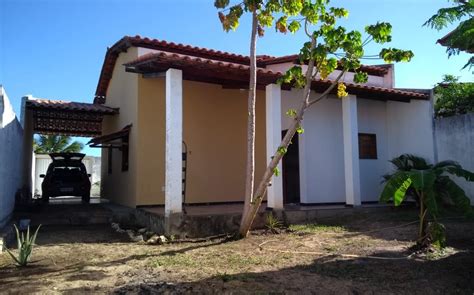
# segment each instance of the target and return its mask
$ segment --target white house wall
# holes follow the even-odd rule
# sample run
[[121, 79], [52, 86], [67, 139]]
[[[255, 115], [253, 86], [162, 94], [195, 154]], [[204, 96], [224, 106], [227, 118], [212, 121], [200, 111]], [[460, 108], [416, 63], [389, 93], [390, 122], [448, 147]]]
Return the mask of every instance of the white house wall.
[[[312, 107], [306, 112], [303, 124], [304, 134], [299, 135], [300, 182], [301, 202], [306, 204], [317, 203], [326, 203], [345, 202], [345, 188], [342, 114], [342, 105], [341, 100], [334, 98], [329, 98], [321, 101]], [[285, 113], [290, 108], [297, 108], [298, 104], [301, 99], [301, 91], [294, 90], [290, 91], [282, 91], [282, 130], [287, 129], [291, 119], [288, 118]]]
[[358, 125], [359, 133], [368, 133], [376, 135], [377, 159], [359, 159], [360, 175], [361, 201], [364, 202], [377, 201], [384, 186], [381, 184], [382, 176], [387, 173], [388, 150], [387, 147], [387, 119], [386, 102], [382, 101], [371, 100], [358, 98], [357, 100], [358, 118]]
[[[381, 101], [357, 98], [358, 133], [365, 133], [376, 134], [377, 146], [377, 159], [359, 159], [361, 202], [373, 202], [378, 200], [383, 187], [381, 183], [383, 175], [392, 170], [389, 160], [404, 153], [410, 153], [425, 157], [430, 161], [434, 160], [433, 128], [432, 121], [431, 101], [413, 100], [409, 103], [389, 101]], [[340, 99], [334, 97], [320, 101], [306, 112], [303, 123], [304, 134], [299, 135], [300, 180], [301, 203], [309, 204], [320, 203], [346, 203], [345, 192], [344, 159], [343, 137], [342, 104]], [[291, 91], [282, 91], [282, 130], [287, 129], [292, 119], [285, 114], [289, 108], [297, 109], [301, 96], [301, 91], [293, 90]]]
[[[405, 153], [414, 154], [425, 158], [432, 162], [434, 161], [433, 115], [433, 113], [431, 101], [419, 100], [413, 100], [409, 103], [391, 101], [387, 101], [387, 118], [388, 152], [388, 158], [391, 159]], [[388, 164], [390, 169], [392, 164]]]
[[14, 208], [15, 196], [16, 191], [21, 187], [22, 174], [21, 163], [21, 150], [23, 139], [23, 130], [12, 108], [4, 89], [0, 86], [0, 229], [7, 222]]

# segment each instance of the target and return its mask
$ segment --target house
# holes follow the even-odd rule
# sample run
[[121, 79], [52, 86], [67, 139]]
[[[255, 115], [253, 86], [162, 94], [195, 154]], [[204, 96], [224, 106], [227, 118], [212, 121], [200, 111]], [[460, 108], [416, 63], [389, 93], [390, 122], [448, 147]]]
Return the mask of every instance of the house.
[[[131, 207], [164, 205], [166, 217], [182, 213], [182, 204], [217, 204], [242, 202], [244, 195], [246, 146], [247, 94], [250, 59], [246, 56], [135, 36], [123, 38], [107, 50], [98, 83], [94, 106], [117, 111], [115, 115], [103, 116], [102, 135], [91, 141], [92, 146], [102, 147], [102, 196], [114, 202]], [[326, 204], [344, 204], [355, 206], [368, 202], [377, 202], [381, 189], [381, 176], [391, 170], [388, 160], [403, 153], [412, 153], [434, 160], [431, 92], [416, 90], [403, 90], [394, 88], [394, 65], [378, 66], [363, 66], [363, 70], [369, 73], [369, 81], [363, 85], [352, 84], [353, 73], [347, 73], [344, 78], [350, 96], [340, 100], [334, 95], [314, 105], [307, 113], [303, 123], [304, 133], [295, 138], [282, 164], [283, 176], [274, 178], [267, 194], [267, 208], [282, 209], [285, 203], [299, 203], [303, 205]], [[291, 120], [285, 113], [289, 108], [296, 108], [301, 96], [301, 90], [275, 84], [283, 72], [297, 62], [297, 55], [278, 57], [262, 55], [258, 57], [258, 84], [256, 114], [256, 179], [262, 175], [268, 160], [277, 147]], [[314, 96], [328, 85], [329, 81], [313, 81]]]

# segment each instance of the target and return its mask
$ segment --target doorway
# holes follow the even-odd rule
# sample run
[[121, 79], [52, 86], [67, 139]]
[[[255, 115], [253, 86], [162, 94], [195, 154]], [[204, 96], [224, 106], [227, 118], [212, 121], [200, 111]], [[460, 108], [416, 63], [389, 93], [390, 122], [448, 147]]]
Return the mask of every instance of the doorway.
[[[292, 140], [292, 144], [289, 145], [287, 152], [284, 156], [282, 160], [283, 190], [283, 198], [284, 204], [295, 204], [300, 203], [300, 187], [299, 164], [299, 138], [298, 134], [295, 134]], [[286, 135], [287, 130], [282, 130], [282, 138]]]

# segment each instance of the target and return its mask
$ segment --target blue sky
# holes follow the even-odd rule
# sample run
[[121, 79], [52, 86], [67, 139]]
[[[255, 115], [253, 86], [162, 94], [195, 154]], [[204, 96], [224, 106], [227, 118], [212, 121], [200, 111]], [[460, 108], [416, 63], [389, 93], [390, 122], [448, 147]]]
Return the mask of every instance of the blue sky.
[[[248, 54], [249, 18], [244, 18], [237, 32], [226, 33], [222, 31], [212, 0], [0, 0], [0, 83], [5, 87], [16, 112], [20, 113], [20, 100], [23, 95], [30, 94], [36, 97], [91, 102], [93, 98], [106, 49], [125, 35], [138, 35], [244, 54]], [[462, 81], [473, 81], [472, 71], [460, 70], [469, 57], [465, 54], [448, 59], [444, 48], [434, 42], [448, 32], [450, 28], [440, 32], [421, 26], [438, 8], [450, 5], [446, 0], [332, 0], [333, 6], [345, 6], [350, 12], [350, 18], [343, 23], [349, 28], [363, 30], [364, 26], [379, 21], [387, 21], [393, 24], [393, 41], [389, 46], [414, 50], [415, 58], [409, 63], [396, 65], [396, 86], [410, 88], [431, 88], [445, 74], [460, 76]], [[302, 34], [290, 35], [275, 34], [273, 29], [268, 29], [265, 37], [258, 41], [258, 54], [282, 55], [297, 53], [305, 39]], [[367, 54], [377, 54], [379, 48], [369, 46]], [[86, 149], [87, 154], [99, 154], [97, 149]], [[365, 61], [370, 65], [381, 61]]]

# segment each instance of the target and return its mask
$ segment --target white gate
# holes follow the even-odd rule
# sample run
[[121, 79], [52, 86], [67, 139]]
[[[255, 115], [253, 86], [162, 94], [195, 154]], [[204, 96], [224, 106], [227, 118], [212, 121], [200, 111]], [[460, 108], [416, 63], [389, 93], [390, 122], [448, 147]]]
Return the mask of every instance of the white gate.
[[[42, 174], [46, 174], [48, 167], [52, 160], [49, 155], [45, 154], [35, 154], [34, 157], [33, 171], [34, 179], [34, 196], [41, 196], [42, 192], [41, 186], [43, 179], [39, 176]], [[85, 156], [82, 161], [86, 168], [88, 174], [91, 174], [91, 182], [94, 183], [100, 181], [100, 169], [94, 169], [94, 162], [100, 162], [100, 158], [99, 160], [94, 159], [97, 157]]]

